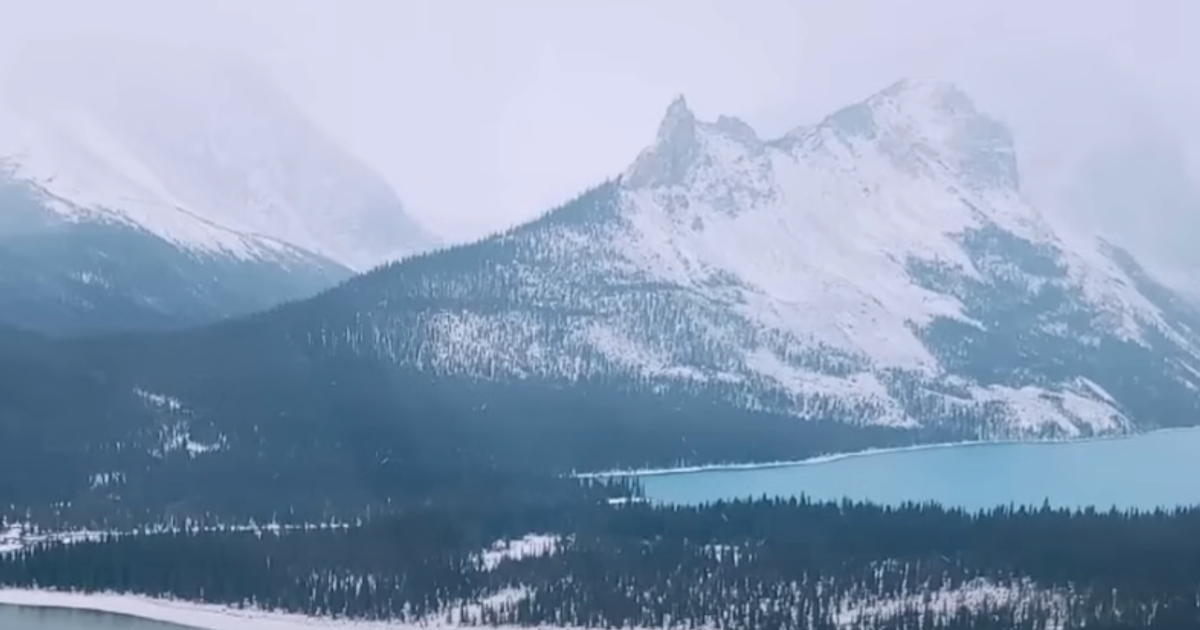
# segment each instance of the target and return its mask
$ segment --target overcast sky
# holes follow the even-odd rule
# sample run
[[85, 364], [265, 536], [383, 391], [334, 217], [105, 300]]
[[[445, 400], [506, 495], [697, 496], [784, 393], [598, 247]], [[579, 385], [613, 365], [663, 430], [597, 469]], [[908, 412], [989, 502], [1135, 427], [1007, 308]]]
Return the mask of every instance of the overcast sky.
[[[739, 115], [768, 137], [814, 120], [902, 77], [956, 79], [985, 107], [1028, 122], [1047, 107], [1013, 95], [1033, 84], [1062, 109], [1090, 110], [1086, 100], [1109, 88], [1100, 111], [1132, 90], [1182, 112], [1181, 97], [1200, 93], [1200, 84], [1190, 67], [1200, 50], [1191, 34], [1200, 15], [1196, 0], [979, 0], [439, 0], [0, 0], [5, 39], [77, 33], [139, 39], [196, 40], [243, 49], [265, 60], [311, 115], [350, 149], [368, 160], [393, 183], [412, 213], [436, 231], [454, 240], [473, 237], [535, 215], [622, 170], [648, 142], [671, 98], [683, 93], [700, 118]], [[1079, 137], [1113, 126], [1113, 118], [1073, 114]], [[1063, 126], [1055, 124], [1045, 134], [1018, 129], [1027, 136], [1046, 137]]]

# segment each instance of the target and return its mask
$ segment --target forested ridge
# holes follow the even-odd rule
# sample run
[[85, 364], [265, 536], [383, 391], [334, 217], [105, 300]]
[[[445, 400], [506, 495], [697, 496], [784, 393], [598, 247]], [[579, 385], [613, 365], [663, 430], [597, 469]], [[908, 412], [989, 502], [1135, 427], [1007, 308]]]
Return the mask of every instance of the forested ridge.
[[666, 396], [651, 383], [601, 379], [577, 383], [497, 382], [434, 375], [387, 366], [372, 358], [346, 356], [314, 358], [283, 336], [264, 336], [244, 322], [178, 335], [144, 335], [82, 340], [52, 340], [0, 327], [0, 514], [54, 527], [125, 528], [166, 520], [319, 522], [432, 501], [470, 500], [475, 494], [515, 495], [557, 493], [555, 477], [572, 472], [722, 462], [795, 460], [825, 454], [964, 438], [952, 431], [854, 425], [832, 419], [807, 421], [768, 412], [734, 409], [699, 390]]
[[[537, 485], [531, 478], [585, 471], [780, 461], [880, 448], [981, 439], [1088, 436], [1097, 430], [1087, 422], [1014, 435], [1010, 407], [979, 393], [978, 387], [1011, 390], [1068, 383], [1070, 388], [1038, 399], [1051, 406], [1085, 379], [1113, 395], [1133, 423], [1104, 425], [1119, 432], [1188, 424], [1198, 417], [1195, 396], [1172, 367], [1183, 355], [1157, 354], [1127, 339], [1085, 344], [1044, 324], [1051, 315], [1078, 323], [1096, 320], [1069, 290], [1052, 282], [1060, 263], [1053, 251], [991, 228], [961, 235], [964, 254], [981, 263], [1000, 264], [994, 284], [969, 282], [949, 268], [912, 261], [912, 281], [961, 300], [982, 329], [954, 319], [934, 321], [922, 331], [921, 342], [956, 376], [932, 379], [904, 370], [874, 371], [870, 360], [763, 330], [724, 301], [635, 273], [612, 276], [601, 251], [587, 250], [614, 221], [619, 183], [609, 181], [533, 222], [476, 243], [460, 245], [383, 266], [308, 300], [216, 325], [167, 333], [143, 332], [76, 339], [49, 339], [0, 326], [0, 513], [35, 521], [108, 528], [174, 519], [323, 521], [474, 493], [471, 478], [499, 479], [487, 493]], [[870, 374], [900, 406], [890, 410], [875, 397], [787, 390], [743, 353], [756, 348], [799, 371], [837, 380]], [[589, 332], [632, 339], [681, 370], [627, 364], [599, 348]], [[1128, 262], [1131, 278], [1189, 331], [1200, 318]], [[917, 423], [884, 421], [900, 412]]]
[[[627, 489], [589, 482], [572, 502], [547, 502], [537, 506], [436, 506], [373, 518], [351, 526], [319, 529], [195, 530], [114, 536], [69, 544], [50, 542], [0, 557], [0, 583], [13, 586], [92, 591], [107, 590], [337, 617], [452, 622], [467, 625], [509, 624], [600, 627], [835, 628], [935, 629], [1153, 628], [1194, 630], [1200, 620], [1200, 508], [1147, 513], [1004, 508], [976, 514], [929, 505], [879, 506], [857, 503], [817, 503], [803, 499], [738, 501], [691, 507], [609, 502], [606, 498]], [[546, 553], [483, 554], [494, 541], [513, 540], [533, 532], [554, 542]]]

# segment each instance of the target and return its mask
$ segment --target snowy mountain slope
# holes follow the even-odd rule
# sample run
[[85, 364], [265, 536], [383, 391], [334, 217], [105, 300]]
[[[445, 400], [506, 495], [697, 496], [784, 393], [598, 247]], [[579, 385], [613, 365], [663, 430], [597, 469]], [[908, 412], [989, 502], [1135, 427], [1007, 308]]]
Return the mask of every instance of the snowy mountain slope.
[[250, 259], [268, 258], [283, 251], [299, 250], [359, 270], [429, 247], [433, 240], [409, 218], [389, 186], [365, 165], [341, 149], [312, 124], [262, 70], [240, 59], [202, 52], [90, 42], [65, 45], [60, 42], [30, 52], [6, 72], [0, 116], [0, 150], [15, 177], [29, 182], [65, 201], [50, 208], [72, 219], [117, 220], [135, 225], [185, 249]]
[[381, 178], [322, 134], [259, 69], [234, 57], [158, 47], [151, 50], [116, 44], [59, 42], [29, 51], [0, 73], [0, 288], [0, 322], [55, 334], [189, 326], [241, 315], [316, 294], [359, 270], [427, 248], [432, 241], [405, 213], [394, 193]]
[[[11, 477], [39, 480], [10, 490], [9, 505], [71, 504], [87, 510], [252, 514], [256, 510], [361, 510], [363, 505], [417, 488], [414, 478], [453, 485], [469, 471], [558, 473], [794, 460], [831, 453], [971, 439], [1068, 438], [1196, 424], [1200, 415], [1200, 319], [1194, 304], [1162, 284], [1125, 251], [1104, 242], [1052, 229], [1023, 197], [1008, 134], [953, 87], [903, 82], [780, 139], [764, 142], [737, 120], [697, 121], [681, 100], [671, 106], [656, 141], [621, 175], [534, 221], [488, 239], [407, 258], [353, 278], [314, 297], [236, 321], [163, 335], [128, 335], [53, 343], [0, 328], [0, 427], [15, 436], [0, 456]], [[96, 474], [125, 478], [123, 490], [95, 486]]]
[[955, 428], [983, 438], [1108, 434], [1194, 421], [1200, 411], [1200, 317], [1117, 248], [1053, 230], [1022, 196], [1012, 142], [1003, 126], [975, 110], [969, 98], [953, 86], [903, 82], [775, 141], [761, 141], [745, 123], [724, 116], [712, 124], [697, 121], [681, 98], [670, 106], [655, 141], [617, 181], [602, 185], [541, 219], [486, 241], [417, 258], [367, 275], [326, 298], [349, 304], [302, 333], [306, 343], [325, 352], [374, 355], [431, 373], [501, 381], [538, 379], [565, 383], [599, 379], [681, 395], [700, 390], [720, 394], [729, 404], [855, 424]]
[[[336, 263], [278, 243], [247, 239], [239, 241], [249, 247], [260, 247], [257, 257], [245, 259], [225, 254], [184, 249], [120, 217], [80, 217], [84, 213], [76, 206], [27, 181], [10, 177], [0, 170], [0, 323], [53, 334], [67, 334], [173, 328], [207, 323], [268, 308], [285, 301], [307, 297], [348, 277], [350, 272]], [[54, 207], [76, 212], [65, 216], [48, 208]]]

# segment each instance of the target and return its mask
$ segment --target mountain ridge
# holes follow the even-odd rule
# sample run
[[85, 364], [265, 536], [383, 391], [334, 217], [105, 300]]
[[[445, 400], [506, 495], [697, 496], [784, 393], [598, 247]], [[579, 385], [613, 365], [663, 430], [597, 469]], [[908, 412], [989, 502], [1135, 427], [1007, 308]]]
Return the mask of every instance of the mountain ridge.
[[[666, 144], [654, 143], [625, 173], [528, 223], [493, 236], [384, 265], [311, 298], [198, 330], [59, 343], [0, 383], [0, 414], [42, 448], [84, 418], [93, 420], [68, 448], [79, 457], [56, 466], [23, 452], [0, 453], [0, 479], [45, 477], [57, 486], [12, 490], [15, 506], [36, 500], [112, 506], [113, 497], [148, 510], [330, 510], [422, 500], [422, 482], [452, 485], [465, 476], [515, 470], [554, 473], [790, 460], [864, 449], [971, 440], [1082, 438], [1194, 424], [1200, 416], [1200, 314], [1122, 250], [1050, 228], [1023, 198], [1002, 129], [943, 88], [907, 87], [867, 102], [876, 104], [776, 140], [752, 143], [738, 124], [690, 123], [679, 107]], [[124, 486], [92, 489], [90, 476], [120, 472]], [[937, 130], [911, 125], [943, 109]], [[71, 388], [80, 394], [66, 403], [50, 393]]]
[[[437, 241], [407, 215], [391, 188], [360, 159], [349, 154], [310, 121], [264, 70], [246, 59], [187, 48], [153, 47], [90, 41], [37, 50], [5, 76], [0, 155], [8, 155], [10, 172], [73, 202], [65, 214], [80, 216], [96, 213], [119, 216], [183, 247], [249, 257], [281, 241], [359, 271], [432, 245]], [[235, 236], [215, 234], [196, 222], [195, 218]]]
[[27, 55], [12, 63], [0, 79], [0, 260], [6, 262], [0, 280], [7, 293], [0, 301], [0, 321], [44, 332], [70, 335], [188, 327], [244, 315], [314, 294], [350, 277], [354, 272], [431, 247], [436, 241], [411, 219], [388, 184], [360, 160], [346, 152], [305, 116], [264, 70], [241, 58], [168, 45], [148, 48], [111, 42], [82, 41], [26, 46]]
[[[1002, 126], [977, 114], [964, 94], [948, 86], [901, 82], [801, 133], [794, 132], [773, 144], [796, 155], [728, 150], [735, 144], [713, 123], [697, 123], [680, 98], [670, 105], [657, 141], [618, 181], [583, 196], [617, 198], [590, 203], [593, 222], [576, 228], [550, 214], [535, 222], [543, 231], [519, 227], [477, 245], [494, 249], [518, 239], [508, 278], [514, 291], [531, 301], [559, 299], [565, 290], [550, 288], [565, 269], [575, 269], [563, 284], [579, 286], [595, 280], [609, 289], [647, 283], [725, 303], [752, 329], [770, 328], [802, 345], [814, 345], [848, 366], [865, 356], [885, 370], [912, 370], [927, 377], [946, 377], [918, 329], [949, 319], [983, 331], [983, 323], [965, 313], [964, 296], [928, 280], [912, 281], [913, 272], [955, 274], [958, 285], [987, 279], [988, 274], [1043, 273], [1028, 282], [1056, 282], [1096, 312], [1088, 317], [1121, 341], [1137, 342], [1148, 328], [1160, 332], [1195, 355], [1195, 335], [1164, 319], [1156, 306], [1129, 288], [1129, 277], [1101, 252], [1064, 241], [1021, 199], [1012, 146], [1001, 142]], [[388, 313], [355, 312], [355, 321], [376, 320], [357, 331], [384, 344], [383, 357], [439, 372], [495, 341], [517, 358], [538, 344], [518, 331], [519, 309], [490, 323], [466, 311], [431, 314], [429, 322], [390, 322]], [[901, 185], [878, 192], [880, 180], [871, 173], [851, 181], [805, 181], [792, 197], [840, 195], [833, 204], [794, 220], [779, 200], [789, 192], [775, 182], [779, 160], [815, 161], [824, 173], [874, 160], [898, 167]], [[1069, 414], [1048, 408], [1032, 410], [1067, 432], [1125, 427], [1122, 413], [1086, 382], [1049, 395], [1071, 395], [1073, 404], [1104, 403], [1093, 410], [1095, 427], [1078, 426]], [[640, 367], [651, 368], [673, 352], [650, 338], [627, 343], [638, 335], [636, 326], [619, 331], [593, 329], [588, 352], [619, 361], [621, 351], [641, 352]], [[758, 375], [773, 378], [828, 376], [779, 364], [786, 350], [740, 359], [759, 360]], [[916, 113], [953, 113], [950, 125], [916, 134], [908, 123], [913, 103], [931, 106]], [[994, 267], [1001, 252], [965, 250], [1004, 246], [1023, 248], [1034, 258], [1026, 269]], [[428, 340], [469, 333], [475, 337], [444, 350], [406, 331], [403, 343], [385, 332], [409, 326], [423, 327]], [[845, 383], [851, 395], [873, 389], [878, 401], [889, 395], [877, 375], [859, 371], [866, 381]], [[866, 128], [868, 140], [903, 138], [871, 156], [860, 141]], [[1022, 392], [1022, 387], [997, 390], [1000, 398], [1040, 400], [1037, 391]], [[809, 319], [790, 333], [783, 318], [789, 310]], [[885, 118], [885, 125], [864, 128], [863, 106], [876, 108], [865, 113]], [[741, 219], [763, 208], [771, 212], [760, 226]], [[741, 242], [704, 240], [709, 231], [723, 238], [742, 229]], [[509, 333], [517, 337], [500, 343], [477, 330], [490, 325], [498, 339]], [[408, 343], [424, 349], [403, 358], [394, 349]], [[950, 149], [952, 160], [930, 150], [933, 140]], [[840, 207], [864, 215], [839, 224]], [[887, 197], [880, 210], [869, 209], [872, 193]], [[700, 195], [682, 196], [674, 189], [682, 185], [701, 190]], [[941, 177], [939, 185], [912, 179], [932, 173]], [[541, 261], [548, 265], [544, 276], [528, 281]], [[909, 108], [895, 109], [896, 97], [908, 98]], [[819, 259], [795, 251], [821, 248]], [[521, 259], [541, 249], [546, 260]], [[507, 377], [519, 377], [529, 366], [511, 369]], [[557, 367], [562, 375], [582, 365]], [[811, 273], [819, 278], [797, 289]], [[582, 313], [598, 303], [576, 305]], [[813, 328], [812, 321], [827, 322], [826, 328]], [[957, 191], [939, 196], [944, 185]], [[743, 258], [721, 257], [730, 250]]]

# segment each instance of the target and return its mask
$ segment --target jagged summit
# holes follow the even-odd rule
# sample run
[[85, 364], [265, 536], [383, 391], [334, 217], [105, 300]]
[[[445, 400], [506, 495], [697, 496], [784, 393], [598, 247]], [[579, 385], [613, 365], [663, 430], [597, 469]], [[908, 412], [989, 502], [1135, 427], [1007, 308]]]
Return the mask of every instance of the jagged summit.
[[854, 104], [849, 105], [828, 117], [826, 121], [837, 121], [840, 113], [849, 110], [865, 110], [875, 118], [876, 124], [882, 127], [896, 127], [919, 128], [931, 131], [935, 129], [948, 128], [967, 120], [983, 115], [975, 106], [970, 96], [953, 82], [902, 79]]
[[682, 95], [675, 98], [668, 107], [658, 130], [654, 144], [643, 151], [623, 176], [623, 180], [630, 188], [663, 187], [686, 185], [696, 177], [697, 172], [715, 168], [720, 169], [727, 158], [737, 160], [742, 153], [759, 154], [764, 145], [750, 126], [742, 120], [723, 115], [714, 123], [699, 121]]
[[684, 95], [678, 95], [670, 103], [659, 126], [657, 136], [659, 142], [669, 142], [693, 134], [695, 130], [696, 118], [687, 103]]
[[746, 122], [740, 118], [724, 115], [720, 115], [713, 126], [718, 131], [728, 138], [735, 139], [748, 148], [755, 150], [760, 149], [763, 144], [756, 131]]
[[931, 109], [935, 110], [960, 109], [974, 112], [975, 108], [970, 96], [954, 81], [902, 78], [889, 85], [866, 100], [875, 103], [885, 100], [902, 103], [901, 109], [912, 111], [919, 109]]
[[684, 97], [680, 95], [671, 102], [658, 128], [654, 145], [644, 151], [623, 178], [632, 187], [682, 184], [696, 161], [702, 156], [703, 148], [698, 134], [696, 117], [688, 106]]
[[763, 153], [769, 145], [794, 154], [846, 150], [862, 153], [869, 144], [903, 169], [928, 173], [950, 169], [964, 186], [1018, 189], [1019, 181], [1013, 140], [1006, 126], [977, 109], [970, 97], [953, 82], [902, 80], [836, 112], [814, 125], [800, 127], [780, 139], [764, 143], [747, 122], [723, 114], [714, 122], [698, 121], [682, 95], [675, 98], [668, 107], [653, 144], [642, 153], [622, 178], [632, 188], [681, 186], [735, 169], [748, 169], [765, 174], [771, 167]]
[[[388, 292], [384, 302], [362, 292], [353, 311], [306, 337], [334, 346], [344, 339], [406, 367], [492, 379], [604, 380], [613, 377], [727, 393], [736, 404], [812, 417], [835, 415], [860, 423], [910, 427], [968, 426], [972, 436], [1080, 435], [1122, 432], [1153, 417], [1124, 379], [1150, 372], [1176, 405], [1200, 408], [1191, 392], [1200, 382], [1200, 341], [1132, 262], [1119, 260], [1092, 242], [1057, 233], [1014, 187], [1015, 171], [1008, 134], [953, 86], [902, 81], [781, 141], [763, 143], [735, 119], [699, 122], [680, 99], [671, 104], [660, 133], [616, 184], [598, 187], [544, 220], [486, 242], [397, 267], [370, 281]], [[1186, 360], [1187, 369], [1163, 364], [1155, 344]]]

